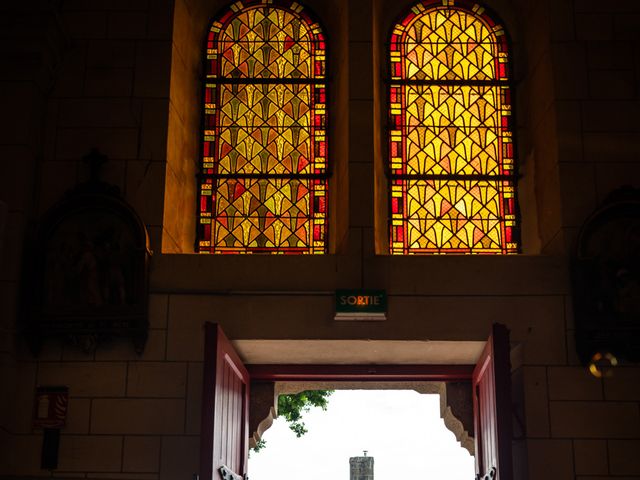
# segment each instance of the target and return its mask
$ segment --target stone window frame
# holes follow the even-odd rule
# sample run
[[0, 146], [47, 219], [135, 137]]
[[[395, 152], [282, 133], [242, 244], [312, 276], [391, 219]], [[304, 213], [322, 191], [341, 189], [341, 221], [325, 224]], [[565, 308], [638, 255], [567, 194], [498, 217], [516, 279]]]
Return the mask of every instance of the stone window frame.
[[[304, 4], [324, 26], [328, 39], [328, 70], [335, 73], [328, 80], [328, 107], [331, 113], [328, 121], [329, 155], [332, 160], [332, 174], [329, 181], [329, 231], [328, 256], [348, 253], [350, 249], [350, 230], [363, 228], [372, 229], [373, 252], [377, 255], [388, 255], [389, 248], [387, 179], [384, 168], [387, 160], [384, 145], [387, 106], [385, 56], [387, 35], [396, 19], [413, 4], [415, 0], [378, 1], [356, 22], [349, 23], [349, 5], [337, 0], [306, 0]], [[194, 0], [188, 8], [183, 0], [175, 3], [167, 134], [167, 160], [164, 175], [164, 206], [160, 236], [160, 253], [194, 254], [196, 237], [197, 174], [199, 166], [198, 153], [201, 110], [199, 101], [202, 71], [202, 54], [209, 22], [221, 8], [228, 5], [227, 0]], [[518, 29], [517, 13], [508, 0], [483, 0], [496, 13], [512, 37], [511, 58], [518, 95], [513, 101], [514, 133], [519, 139], [519, 172], [518, 188], [521, 228], [521, 252], [527, 254], [564, 252], [559, 193], [556, 189], [558, 170], [556, 155], [549, 152], [556, 139], [543, 135], [546, 126], [554, 125], [555, 109], [532, 112], [541, 102], [550, 104], [552, 91], [545, 88], [544, 78], [534, 77], [525, 52], [537, 47], [525, 44]], [[358, 102], [353, 96], [349, 75], [337, 75], [342, 71], [347, 71], [363, 59], [350, 61], [350, 55], [343, 53], [364, 45], [367, 49], [366, 68], [371, 67], [372, 121], [367, 118], [356, 119], [367, 129], [366, 134], [372, 138], [371, 145], [367, 145], [367, 158], [371, 157], [372, 166], [350, 163], [350, 145], [355, 139], [340, 132], [349, 132], [354, 121], [348, 117]], [[362, 194], [371, 195], [371, 201], [352, 203]], [[350, 29], [357, 29], [355, 41], [350, 42]], [[366, 203], [367, 211], [362, 211], [360, 203]], [[545, 217], [539, 217], [538, 211], [545, 212]], [[542, 37], [541, 44], [549, 39]], [[536, 132], [532, 127], [535, 119]]]

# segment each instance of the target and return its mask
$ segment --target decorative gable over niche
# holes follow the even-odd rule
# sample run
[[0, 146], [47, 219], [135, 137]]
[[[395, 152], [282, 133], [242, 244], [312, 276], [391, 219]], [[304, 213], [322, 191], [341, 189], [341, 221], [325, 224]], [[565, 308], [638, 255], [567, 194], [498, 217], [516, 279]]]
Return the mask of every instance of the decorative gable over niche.
[[25, 328], [32, 351], [37, 354], [46, 338], [56, 337], [77, 344], [85, 350], [93, 350], [98, 342], [121, 336], [132, 337], [137, 353], [144, 349], [148, 331], [147, 298], [148, 261], [150, 254], [145, 226], [130, 205], [125, 202], [117, 188], [99, 180], [101, 165], [108, 160], [105, 156], [94, 150], [82, 159], [89, 164], [91, 175], [90, 179], [71, 190], [41, 218], [28, 250], [26, 277], [22, 292]]
[[625, 187], [611, 193], [600, 208], [589, 217], [583, 226], [578, 239], [576, 254], [572, 267], [573, 292], [576, 329], [576, 348], [581, 361], [586, 364], [597, 354], [608, 354], [634, 362], [640, 361], [640, 190], [629, 187]]

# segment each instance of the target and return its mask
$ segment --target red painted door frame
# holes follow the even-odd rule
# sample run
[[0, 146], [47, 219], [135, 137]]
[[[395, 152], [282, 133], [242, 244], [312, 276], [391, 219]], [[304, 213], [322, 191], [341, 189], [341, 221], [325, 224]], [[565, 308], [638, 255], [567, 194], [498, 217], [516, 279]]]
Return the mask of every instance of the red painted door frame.
[[390, 365], [386, 364], [380, 365], [302, 365], [298, 364], [292, 365], [258, 365], [248, 364], [246, 366], [252, 381], [377, 381], [456, 381], [471, 380], [475, 365]]
[[242, 476], [246, 474], [248, 455], [249, 425], [249, 395], [250, 377], [235, 349], [224, 334], [219, 325], [206, 322], [205, 327], [205, 355], [203, 369], [203, 393], [201, 425], [200, 480], [217, 480], [221, 478], [219, 471], [221, 467], [228, 469], [237, 475]]
[[[495, 324], [477, 365], [281, 365], [277, 364], [259, 365], [244, 365], [218, 325], [207, 323], [205, 329], [205, 352], [203, 398], [203, 429], [201, 445], [201, 480], [215, 480], [216, 461], [211, 452], [215, 450], [214, 439], [221, 422], [213, 420], [221, 418], [217, 408], [220, 404], [211, 400], [215, 394], [222, 359], [231, 360], [234, 369], [238, 371], [245, 385], [242, 424], [236, 428], [246, 432], [244, 436], [235, 440], [241, 442], [240, 448], [247, 452], [248, 426], [248, 391], [249, 381], [259, 382], [290, 381], [347, 381], [383, 382], [404, 381], [469, 381], [473, 388], [476, 449], [476, 470], [482, 480], [512, 480], [511, 437], [511, 422], [509, 338], [506, 326]], [[246, 454], [240, 470], [240, 476], [246, 471]], [[491, 475], [492, 467], [497, 470]]]
[[513, 472], [511, 448], [512, 434], [512, 411], [509, 333], [504, 325], [494, 324], [489, 338], [473, 372], [472, 385], [473, 390], [476, 472], [477, 478], [484, 480], [513, 480]]

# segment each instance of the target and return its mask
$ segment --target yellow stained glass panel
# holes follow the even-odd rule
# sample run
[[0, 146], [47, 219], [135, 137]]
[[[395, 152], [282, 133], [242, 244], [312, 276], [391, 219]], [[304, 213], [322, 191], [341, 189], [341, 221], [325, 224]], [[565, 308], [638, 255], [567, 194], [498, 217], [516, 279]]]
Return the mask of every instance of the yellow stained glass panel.
[[204, 107], [203, 149], [201, 161], [200, 214], [198, 225], [198, 245], [202, 253], [326, 253], [327, 167], [325, 56], [325, 39], [319, 27], [295, 1], [281, 0], [276, 4], [267, 0], [246, 0], [235, 4], [211, 25], [208, 39]]
[[389, 89], [390, 119], [389, 165], [391, 174], [390, 211], [390, 252], [396, 254], [463, 253], [517, 253], [513, 148], [506, 42], [502, 28], [485, 14], [482, 7], [467, 1], [454, 2], [426, 0], [416, 5], [408, 16], [394, 28], [391, 38], [390, 64], [392, 81]]

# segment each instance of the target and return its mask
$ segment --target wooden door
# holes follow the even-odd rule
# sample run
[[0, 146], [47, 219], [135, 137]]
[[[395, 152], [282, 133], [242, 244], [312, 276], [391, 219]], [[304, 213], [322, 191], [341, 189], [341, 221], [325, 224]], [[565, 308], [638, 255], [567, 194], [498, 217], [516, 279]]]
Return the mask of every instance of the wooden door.
[[484, 480], [513, 480], [511, 448], [512, 435], [511, 424], [512, 409], [511, 404], [510, 359], [509, 332], [504, 325], [494, 324], [490, 336], [474, 370], [472, 378], [474, 417], [476, 469], [477, 478]]
[[205, 323], [205, 336], [201, 441], [200, 472], [200, 480], [226, 480], [246, 476], [248, 455], [249, 383], [249, 375], [243, 363], [233, 347], [222, 331], [219, 325], [211, 323]]

